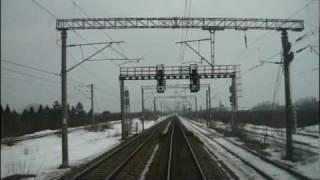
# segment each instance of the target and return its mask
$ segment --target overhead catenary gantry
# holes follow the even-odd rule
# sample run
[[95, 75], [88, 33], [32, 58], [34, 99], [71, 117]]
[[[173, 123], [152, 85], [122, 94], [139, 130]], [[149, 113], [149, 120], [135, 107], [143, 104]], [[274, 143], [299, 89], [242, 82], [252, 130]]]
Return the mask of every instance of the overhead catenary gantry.
[[[183, 17], [166, 17], [140, 18], [133, 17], [129, 18], [85, 18], [63, 19], [56, 19], [56, 29], [61, 32], [61, 75], [62, 85], [61, 89], [62, 93], [62, 156], [62, 167], [66, 168], [69, 166], [68, 157], [68, 146], [67, 125], [68, 121], [66, 93], [67, 79], [66, 53], [67, 43], [67, 31], [70, 30], [101, 29], [144, 29], [148, 28], [152, 29], [156, 28], [169, 29], [189, 28], [207, 30], [213, 33], [217, 30], [233, 29], [236, 30], [273, 30], [285, 32], [289, 30], [292, 31], [302, 31], [304, 28], [304, 24], [303, 20], [277, 19], [251, 18], [224, 18], [202, 17], [191, 17], [187, 18]], [[123, 107], [121, 106], [121, 110], [123, 111]], [[213, 62], [213, 55], [212, 57], [211, 56]], [[123, 104], [123, 101], [120, 103]], [[122, 97], [123, 93], [121, 93]]]
[[[233, 112], [237, 112], [236, 111], [238, 107], [237, 94], [237, 89], [236, 82], [238, 77], [239, 70], [237, 65], [225, 65], [203, 66], [197, 66], [193, 64], [189, 66], [167, 66], [159, 65], [155, 66], [139, 67], [121, 67], [120, 70], [119, 81], [120, 79], [120, 96], [122, 117], [123, 125], [127, 124], [126, 122], [125, 115], [123, 110], [124, 106], [123, 102], [124, 102], [123, 94], [124, 88], [124, 80], [157, 80], [157, 87], [156, 85], [157, 92], [164, 92], [166, 87], [170, 87], [173, 85], [165, 85], [165, 80], [183, 80], [187, 79], [190, 80], [189, 88], [191, 92], [197, 92], [201, 88], [200, 79], [231, 78], [232, 82], [230, 90], [231, 94], [231, 104]], [[208, 97], [210, 97], [210, 88], [207, 92], [207, 98], [206, 103], [210, 103], [211, 108], [211, 101], [208, 101]], [[142, 96], [142, 107], [144, 104], [143, 95]], [[209, 119], [211, 119], [211, 113], [209, 113]], [[125, 132], [127, 127], [123, 126]], [[232, 124], [234, 119], [234, 115], [232, 118]], [[124, 139], [126, 134], [123, 134]], [[143, 88], [141, 93], [143, 94]], [[159, 74], [159, 69], [161, 71]], [[145, 108], [143, 107], [142, 110]]]
[[155, 96], [153, 101], [154, 103], [154, 112], [157, 112], [157, 100], [164, 99], [180, 99], [187, 100], [189, 98], [193, 98], [194, 102], [194, 106], [197, 112], [197, 96], [195, 95], [184, 95], [186, 96], [178, 95], [169, 95], [167, 96]]
[[218, 30], [227, 29], [246, 30], [250, 29], [265, 30], [285, 30], [300, 31], [304, 29], [304, 25], [303, 20], [277, 19], [255, 18], [225, 18], [203, 17], [188, 17], [190, 18], [182, 17], [151, 17], [153, 18], [132, 17], [128, 18], [124, 17], [125, 18], [86, 18], [64, 19], [57, 19], [56, 24], [56, 30], [71, 30], [94, 29], [126, 29], [149, 28], [200, 28], [206, 30]]
[[[210, 84], [200, 84], [200, 87], [205, 87], [207, 88], [206, 93], [206, 112], [208, 112], [208, 116], [209, 118], [207, 122], [208, 125], [209, 123], [213, 117], [213, 114], [211, 110], [211, 88]], [[157, 86], [149, 85], [144, 85], [146, 86], [141, 86], [141, 102], [142, 120], [142, 130], [144, 130], [144, 118], [145, 106], [144, 108], [145, 101], [144, 96], [145, 90], [153, 90], [157, 89]], [[166, 85], [166, 89], [179, 89], [177, 88], [184, 89], [189, 89], [191, 85], [187, 84], [172, 84], [170, 85]], [[195, 100], [195, 108], [196, 112], [198, 111], [197, 100], [196, 98]]]

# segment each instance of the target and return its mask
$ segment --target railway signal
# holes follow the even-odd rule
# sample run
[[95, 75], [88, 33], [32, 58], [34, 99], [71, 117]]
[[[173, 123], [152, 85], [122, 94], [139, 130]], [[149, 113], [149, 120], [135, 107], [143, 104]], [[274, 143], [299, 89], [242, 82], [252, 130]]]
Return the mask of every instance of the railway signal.
[[231, 94], [229, 98], [230, 103], [232, 107], [235, 106], [235, 102], [236, 102], [235, 98], [236, 98], [235, 88], [235, 84], [233, 82], [235, 81], [232, 81], [231, 85], [229, 87], [229, 91]]
[[[69, 19], [56, 19], [56, 30], [61, 31], [61, 81], [62, 85], [61, 89], [62, 109], [62, 167], [68, 167], [68, 155], [67, 118], [67, 72], [66, 65], [67, 31], [72, 30], [97, 29], [130, 29], [171, 28], [175, 29], [182, 28], [187, 28], [209, 30], [211, 34], [212, 49], [211, 56], [212, 62], [214, 59], [214, 55], [213, 50], [214, 46], [214, 31], [217, 30], [231, 29], [240, 30], [246, 29], [265, 30], [280, 30], [284, 31], [288, 30], [295, 31], [302, 31], [304, 28], [304, 22], [301, 20], [279, 19], [243, 18], [221, 18], [187, 17], [189, 18], [181, 17], [162, 18], [157, 17], [147, 18], [91, 18]], [[124, 80], [137, 80], [139, 75], [140, 80], [146, 80], [145, 77], [150, 78], [157, 79], [158, 81], [159, 92], [164, 92], [165, 85], [165, 81], [164, 77], [158, 79], [154, 77], [154, 74], [141, 74], [145, 68], [140, 69], [139, 73], [132, 75], [124, 74], [123, 69], [120, 68], [120, 74], [119, 78], [120, 82], [120, 96], [122, 120], [122, 130], [124, 130], [124, 113], [124, 99], [123, 95], [124, 87]], [[212, 63], [210, 73], [202, 72], [203, 75], [211, 75], [209, 76], [200, 78], [230, 78], [227, 71], [217, 70], [222, 72], [222, 74], [216, 74], [213, 70], [216, 65]], [[185, 77], [180, 76], [184, 73], [174, 73], [168, 76], [178, 79], [185, 79]], [[122, 131], [122, 138], [125, 137], [123, 133], [125, 131]], [[135, 68], [133, 72], [137, 72]], [[158, 74], [162, 74], [160, 70]], [[150, 68], [148, 72], [150, 73]]]
[[197, 64], [191, 64], [189, 68], [190, 76], [190, 92], [198, 92], [200, 89], [200, 79], [198, 73], [198, 69]]
[[165, 90], [165, 85], [164, 72], [164, 68], [163, 64], [161, 65], [157, 65], [156, 67], [156, 71], [157, 87], [157, 92], [159, 93], [163, 93]]

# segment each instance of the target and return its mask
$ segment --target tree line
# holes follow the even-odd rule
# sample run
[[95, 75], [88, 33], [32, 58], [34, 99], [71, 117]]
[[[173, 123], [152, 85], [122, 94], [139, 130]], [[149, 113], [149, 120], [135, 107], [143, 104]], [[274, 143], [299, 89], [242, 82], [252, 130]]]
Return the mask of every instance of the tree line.
[[[235, 114], [237, 121], [236, 123], [249, 123], [257, 125], [264, 125], [276, 128], [284, 128], [286, 125], [285, 106], [274, 103], [267, 101], [256, 104], [251, 109], [243, 110], [238, 110]], [[297, 123], [297, 127], [300, 127], [314, 125], [319, 123], [319, 100], [313, 97], [308, 97], [299, 99], [293, 103], [294, 109], [294, 117]], [[221, 104], [217, 107], [212, 109], [212, 115], [214, 120], [221, 121], [227, 123], [231, 122], [232, 112]], [[203, 110], [205, 111], [193, 112], [184, 114], [190, 118], [196, 118], [209, 119], [209, 115], [207, 111]]]
[[[33, 133], [39, 131], [48, 129], [52, 130], [56, 130], [61, 128], [61, 110], [62, 106], [58, 101], [54, 101], [51, 106], [47, 105], [39, 105], [39, 107], [30, 106], [29, 108], [24, 109], [22, 113], [19, 113], [12, 109], [7, 104], [4, 108], [1, 104], [1, 138], [21, 136], [27, 134]], [[81, 102], [79, 102], [74, 106], [68, 106], [68, 127], [75, 127], [87, 125], [91, 124], [91, 110], [88, 112], [85, 111], [83, 106]], [[95, 113], [95, 117], [96, 123], [106, 122], [121, 119], [121, 113], [112, 113], [107, 110], [100, 114]], [[145, 120], [152, 120], [157, 118], [157, 114], [146, 110], [144, 114]], [[127, 118], [134, 118], [142, 116], [141, 112], [134, 112], [127, 114]]]
[[[47, 105], [40, 105], [36, 110], [34, 106], [29, 107], [28, 109], [24, 109], [22, 113], [18, 113], [7, 105], [4, 108], [1, 104], [1, 138], [19, 136], [47, 129], [55, 130], [61, 127], [61, 105], [58, 101], [54, 101], [54, 102], [51, 106]], [[68, 106], [69, 120], [69, 127], [73, 127], [85, 125], [90, 124], [91, 111], [87, 112], [86, 113], [81, 102], [79, 102], [74, 106]]]

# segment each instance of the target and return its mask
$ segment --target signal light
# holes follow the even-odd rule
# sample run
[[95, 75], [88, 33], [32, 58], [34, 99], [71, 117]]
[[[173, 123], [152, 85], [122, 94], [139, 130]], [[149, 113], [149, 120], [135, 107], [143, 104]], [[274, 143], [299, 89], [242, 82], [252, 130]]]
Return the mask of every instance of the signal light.
[[198, 92], [200, 89], [200, 78], [198, 74], [198, 69], [197, 64], [190, 64], [189, 70], [190, 78], [190, 92]]
[[236, 104], [235, 105], [236, 97], [235, 91], [236, 93], [234, 81], [232, 81], [232, 83], [230, 87], [229, 88], [229, 92], [232, 94], [229, 96], [229, 100], [231, 104], [231, 106], [235, 106]]
[[126, 90], [124, 92], [124, 102], [126, 106], [129, 106], [130, 104], [129, 96], [129, 92], [130, 91]]
[[164, 77], [164, 66], [162, 65], [157, 65], [156, 67], [156, 71], [157, 87], [157, 92], [159, 93], [163, 93], [165, 90], [165, 85], [166, 85]]

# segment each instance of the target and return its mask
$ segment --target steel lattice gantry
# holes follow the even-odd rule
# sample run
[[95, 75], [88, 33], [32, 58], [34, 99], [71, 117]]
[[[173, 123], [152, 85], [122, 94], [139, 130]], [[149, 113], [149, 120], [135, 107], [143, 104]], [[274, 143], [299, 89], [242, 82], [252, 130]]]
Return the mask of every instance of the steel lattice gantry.
[[[151, 85], [144, 85], [146, 86], [141, 86], [141, 101], [142, 119], [142, 130], [144, 130], [144, 114], [145, 110], [144, 106], [145, 102], [144, 96], [145, 90], [156, 90], [157, 88], [157, 86]], [[211, 111], [211, 90], [210, 84], [200, 84], [200, 87], [205, 87], [207, 88], [206, 93], [206, 112], [209, 112], [209, 117], [208, 121], [211, 121], [213, 113]], [[166, 89], [170, 88], [173, 89], [181, 88], [182, 89], [188, 89], [190, 88], [190, 84], [177, 84], [173, 85], [166, 85]], [[195, 98], [195, 109], [197, 113], [198, 111], [197, 98]], [[208, 125], [208, 122], [207, 123]]]
[[195, 95], [184, 95], [186, 96], [178, 95], [172, 95], [170, 96], [155, 96], [154, 99], [154, 112], [157, 112], [157, 108], [156, 107], [157, 103], [156, 103], [158, 99], [181, 99], [194, 98], [194, 105], [196, 109], [197, 103], [197, 96]]
[[[203, 79], [220, 78], [234, 78], [236, 75], [236, 65], [215, 65], [213, 66], [197, 66], [198, 73], [198, 77]], [[156, 66], [152, 67], [120, 67], [120, 71], [119, 80], [153, 80], [157, 78], [157, 71]], [[164, 66], [164, 73], [163, 78], [166, 79], [190, 79], [190, 66]]]
[[[124, 100], [123, 96], [124, 88], [124, 80], [158, 80], [162, 78], [166, 80], [183, 79], [188, 79], [192, 78], [191, 66], [160, 66], [163, 73], [159, 78], [158, 66], [149, 66], [147, 67], [120, 67], [120, 73], [119, 77], [120, 85], [120, 96], [122, 117], [125, 117], [123, 113], [124, 111]], [[211, 66], [197, 66], [197, 78], [202, 79], [228, 78], [232, 79], [232, 83], [236, 85], [236, 80], [238, 76], [239, 71], [237, 65], [215, 65]], [[235, 96], [233, 96], [235, 102], [232, 106], [233, 112], [237, 110], [238, 102], [236, 93], [237, 91], [236, 86], [232, 86]], [[123, 132], [126, 132], [126, 127], [122, 126], [123, 128]], [[123, 122], [126, 119], [122, 118]], [[143, 104], [143, 99], [142, 102]]]
[[303, 20], [277, 19], [253, 18], [224, 18], [202, 17], [191, 17], [187, 18], [181, 17], [158, 17], [148, 18], [133, 17], [129, 18], [88, 18], [66, 19], [57, 19], [56, 24], [56, 30], [70, 30], [93, 29], [128, 29], [139, 28], [143, 29], [148, 28], [199, 28], [207, 30], [217, 30], [228, 29], [245, 30], [249, 29], [266, 30], [283, 30], [302, 31], [304, 28]]
[[[67, 48], [67, 30], [74, 30], [97, 29], [136, 29], [159, 28], [166, 29], [191, 28], [196, 29], [209, 30], [211, 34], [211, 51], [213, 52], [214, 43], [213, 38], [214, 31], [227, 29], [244, 30], [275, 30], [284, 32], [289, 31], [302, 31], [304, 28], [304, 20], [278, 19], [252, 18], [224, 18], [202, 17], [191, 17], [187, 18], [181, 17], [164, 17], [142, 18], [133, 17], [129, 18], [87, 18], [65, 19], [56, 19], [56, 29], [61, 32], [61, 80], [62, 122], [62, 167], [69, 167], [68, 152], [68, 137], [67, 133], [68, 123], [67, 98]], [[200, 68], [200, 78], [231, 78], [235, 81], [235, 72], [223, 72], [219, 73], [212, 69], [204, 67], [205, 68]], [[123, 80], [138, 79], [140, 78], [151, 79], [156, 77], [151, 73], [141, 70], [142, 73], [147, 73], [147, 75], [141, 74], [130, 74], [129, 69], [121, 69], [120, 81], [123, 82]], [[168, 72], [165, 78], [180, 79], [187, 79], [188, 75], [183, 76], [183, 71], [180, 73], [172, 68], [172, 75]], [[214, 64], [213, 54], [212, 56], [211, 63], [215, 68], [219, 67]], [[123, 90], [123, 84], [122, 82], [119, 88]], [[135, 69], [133, 72], [139, 73]], [[121, 109], [123, 113], [123, 108], [121, 105]], [[146, 68], [149, 69], [152, 71], [152, 68]], [[124, 103], [121, 99], [122, 105]], [[122, 70], [128, 70], [127, 72]]]

